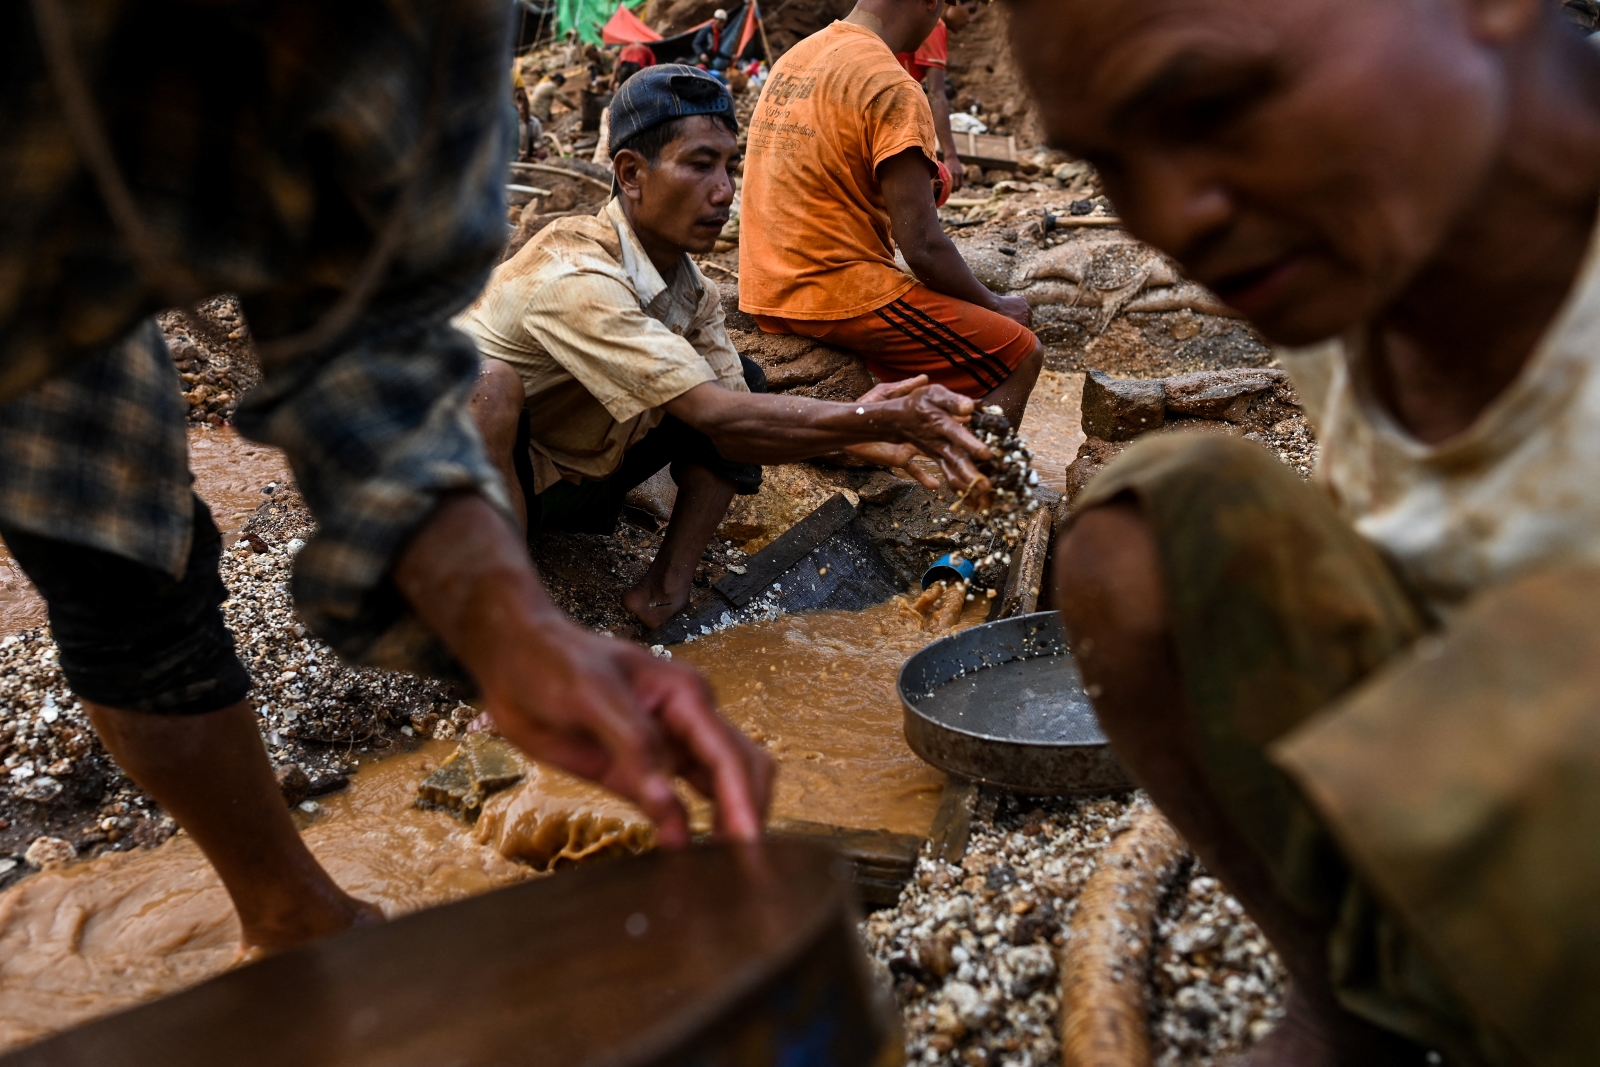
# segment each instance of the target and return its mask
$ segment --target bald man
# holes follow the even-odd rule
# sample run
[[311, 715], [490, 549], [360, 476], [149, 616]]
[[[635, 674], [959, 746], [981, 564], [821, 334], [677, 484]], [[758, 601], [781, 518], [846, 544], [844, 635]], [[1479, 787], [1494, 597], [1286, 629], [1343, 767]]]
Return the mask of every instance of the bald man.
[[1279, 345], [1322, 442], [1316, 486], [1306, 487], [1263, 449], [1235, 438], [1157, 435], [1133, 444], [1084, 490], [1056, 552], [1055, 592], [1104, 727], [1129, 769], [1270, 937], [1294, 977], [1288, 1019], [1251, 1054], [1251, 1064], [1592, 1064], [1600, 1047], [1600, 434], [1600, 256], [1594, 249], [1600, 186], [1600, 59], [1552, 0], [1013, 0], [1012, 36], [1054, 144], [1095, 164], [1130, 231], [1171, 255]]

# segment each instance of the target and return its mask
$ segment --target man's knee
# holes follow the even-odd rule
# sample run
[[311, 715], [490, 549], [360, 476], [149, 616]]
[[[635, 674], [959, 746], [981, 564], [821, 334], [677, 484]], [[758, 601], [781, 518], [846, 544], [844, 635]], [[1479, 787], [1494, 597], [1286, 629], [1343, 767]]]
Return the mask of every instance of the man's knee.
[[1076, 634], [1118, 635], [1143, 640], [1164, 638], [1169, 625], [1164, 584], [1155, 537], [1146, 518], [1132, 501], [1120, 500], [1089, 509], [1078, 517], [1057, 542], [1053, 577], [1056, 603], [1069, 630]]

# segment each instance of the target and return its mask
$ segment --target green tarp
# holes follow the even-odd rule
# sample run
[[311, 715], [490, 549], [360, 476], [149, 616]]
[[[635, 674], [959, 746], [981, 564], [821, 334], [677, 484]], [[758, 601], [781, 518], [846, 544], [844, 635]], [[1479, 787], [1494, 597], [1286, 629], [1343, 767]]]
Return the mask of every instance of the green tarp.
[[[558, 38], [563, 37], [568, 29], [576, 28], [582, 41], [599, 44], [601, 40], [601, 29], [615, 10], [617, 0], [556, 0], [556, 34]], [[623, 5], [635, 10], [643, 4], [645, 0], [622, 0]]]

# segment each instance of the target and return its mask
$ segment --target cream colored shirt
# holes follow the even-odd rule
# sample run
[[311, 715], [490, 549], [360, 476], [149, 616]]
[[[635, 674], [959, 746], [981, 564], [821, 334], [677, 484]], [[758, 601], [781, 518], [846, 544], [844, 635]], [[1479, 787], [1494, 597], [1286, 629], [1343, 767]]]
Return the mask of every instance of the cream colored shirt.
[[1413, 439], [1373, 398], [1365, 371], [1361, 335], [1279, 354], [1294, 379], [1322, 446], [1316, 475], [1359, 531], [1387, 554], [1409, 586], [1441, 618], [1481, 590], [1534, 570], [1566, 563], [1600, 564], [1600, 243], [1594, 242], [1572, 292], [1519, 376], [1462, 434], [1435, 446]]
[[560, 480], [603, 479], [618, 469], [626, 450], [662, 421], [664, 405], [701, 383], [714, 381], [733, 391], [748, 392], [739, 356], [728, 337], [718, 289], [685, 253], [669, 283], [654, 266], [628, 223], [619, 203], [613, 199], [595, 216], [576, 216], [555, 220], [495, 271], [477, 302], [457, 317], [455, 324], [473, 337], [483, 355], [509, 362], [522, 378], [530, 417], [532, 464], [538, 493]]

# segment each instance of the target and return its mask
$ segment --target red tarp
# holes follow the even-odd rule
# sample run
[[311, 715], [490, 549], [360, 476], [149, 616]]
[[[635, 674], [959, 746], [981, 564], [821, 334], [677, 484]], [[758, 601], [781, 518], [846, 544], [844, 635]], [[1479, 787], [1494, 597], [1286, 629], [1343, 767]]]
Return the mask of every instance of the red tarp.
[[631, 11], [619, 3], [615, 12], [603, 27], [601, 34], [603, 42], [610, 44], [647, 43], [663, 40], [662, 35], [653, 30]]

